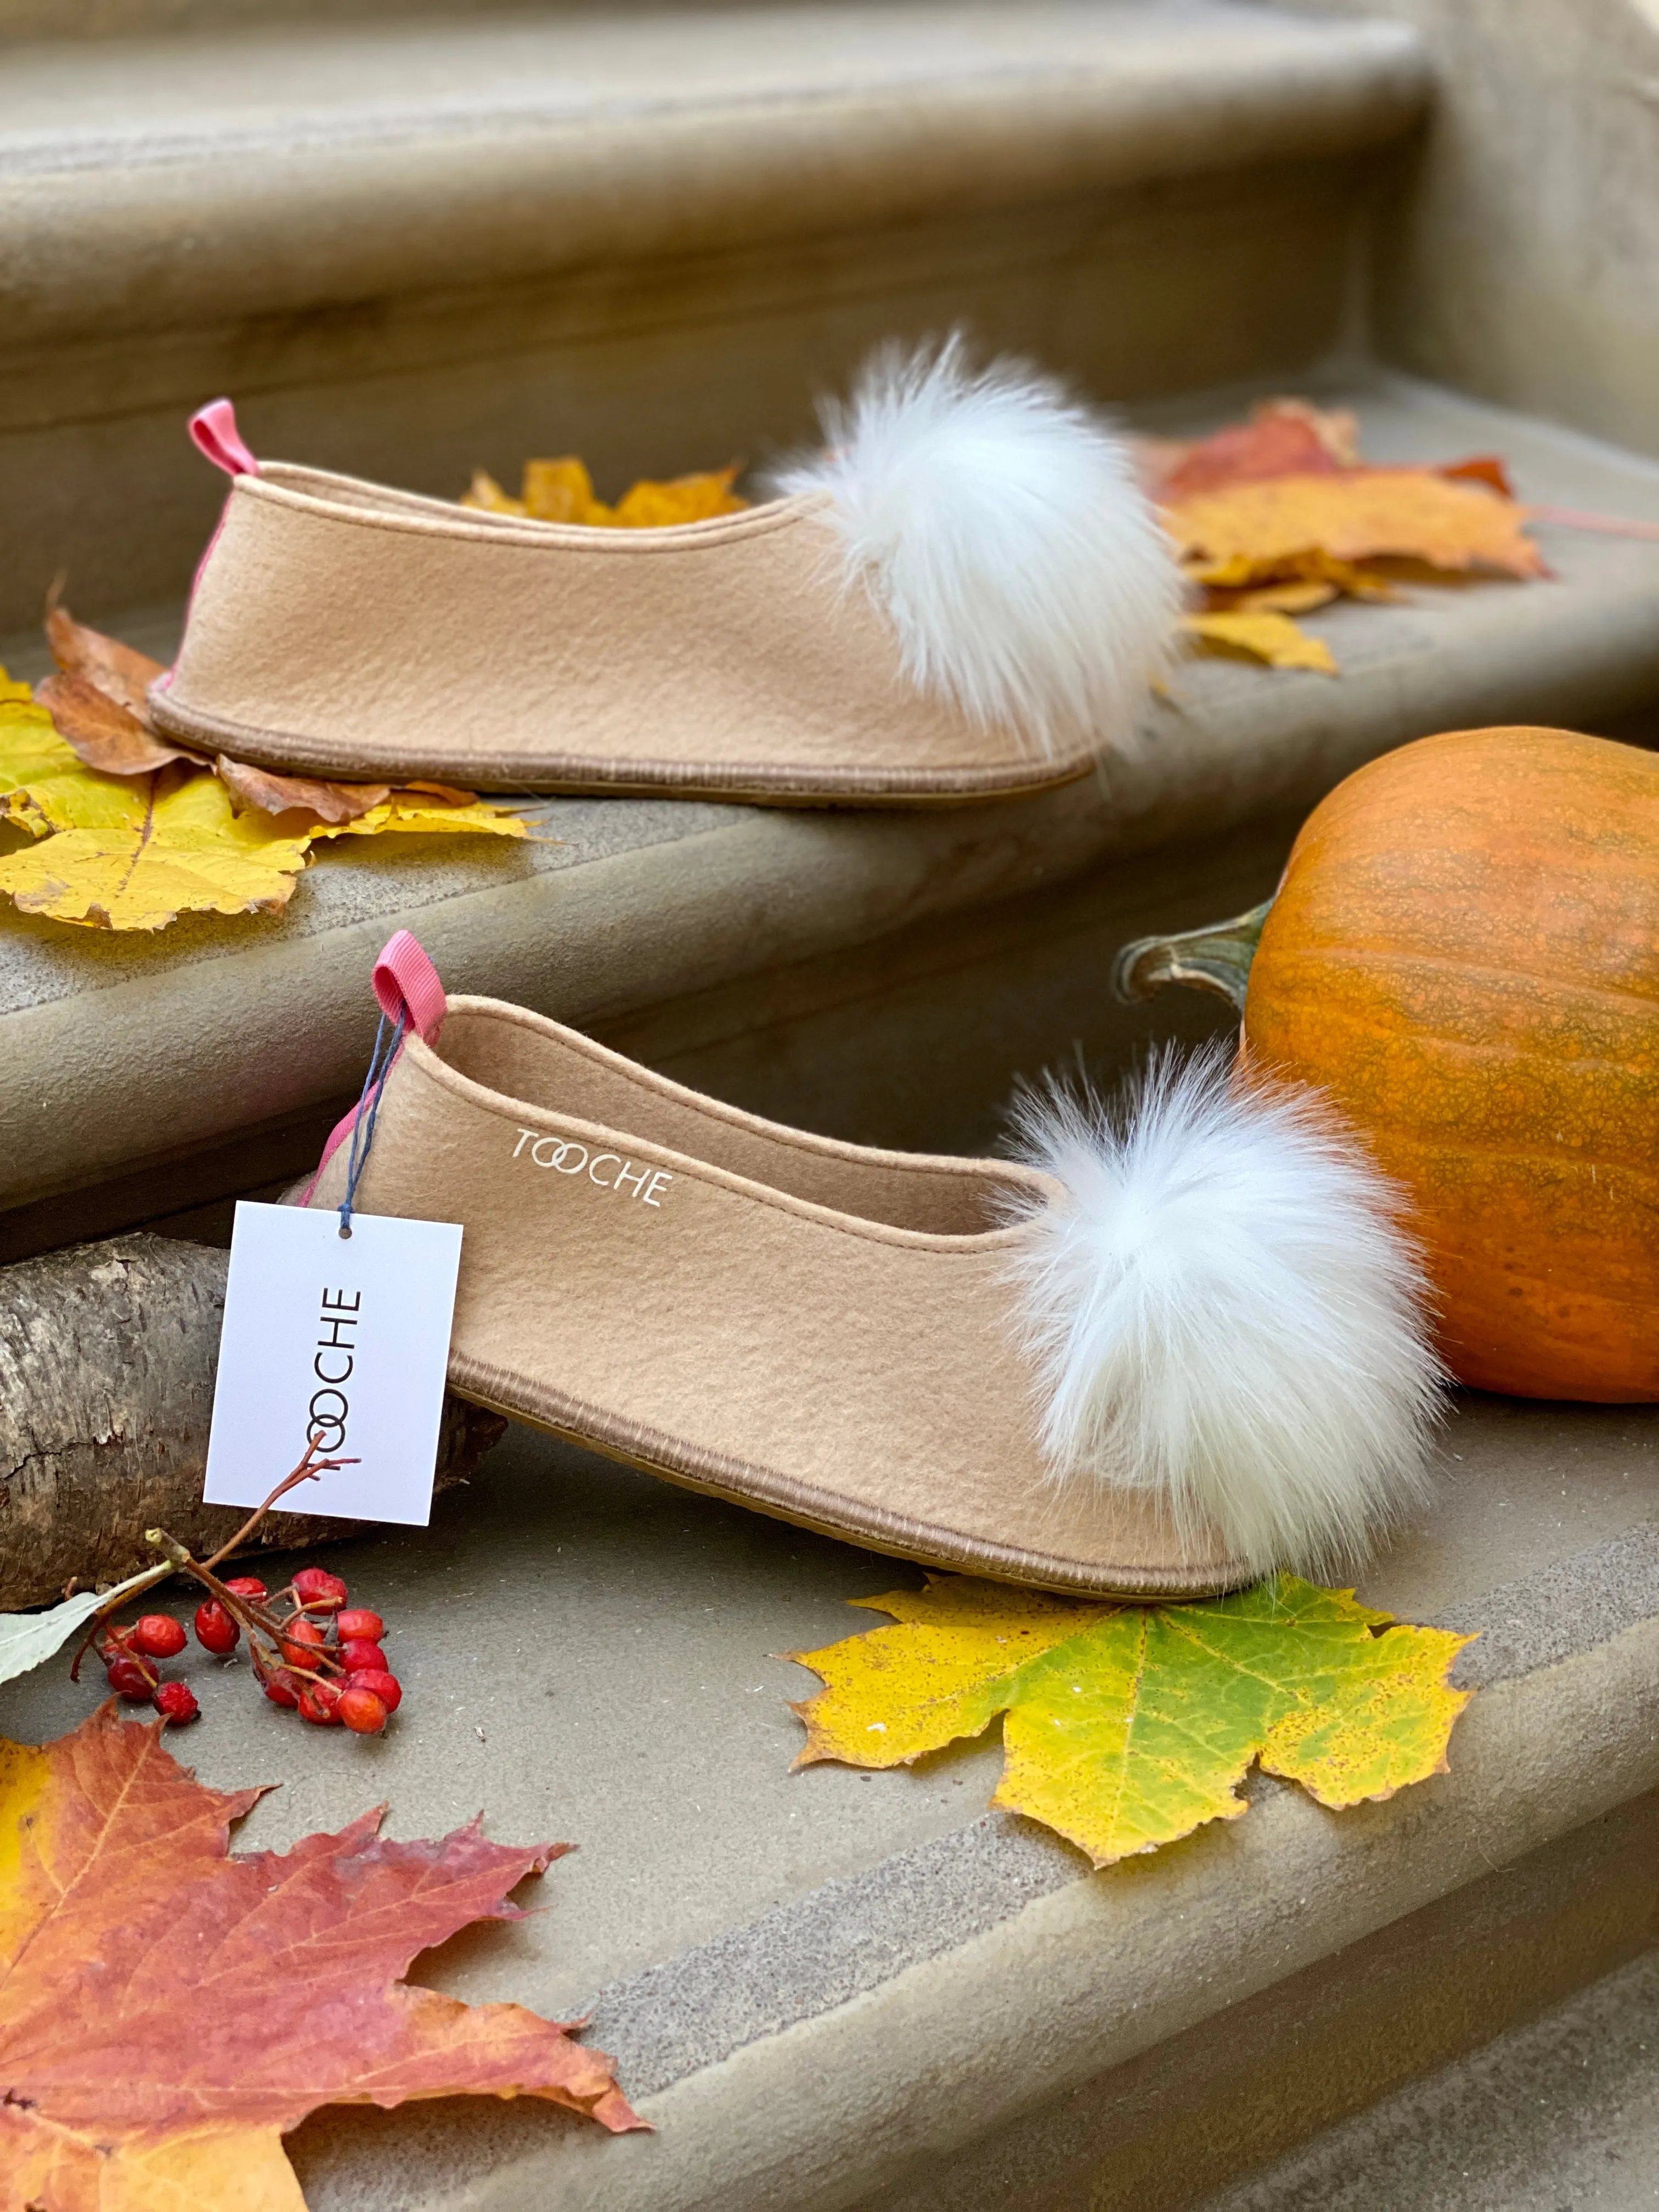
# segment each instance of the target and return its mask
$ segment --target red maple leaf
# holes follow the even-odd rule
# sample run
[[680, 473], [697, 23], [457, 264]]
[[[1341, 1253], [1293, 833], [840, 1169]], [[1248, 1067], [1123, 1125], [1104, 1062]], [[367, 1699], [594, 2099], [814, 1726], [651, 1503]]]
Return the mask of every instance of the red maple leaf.
[[234, 2204], [240, 2212], [304, 2212], [280, 2137], [319, 2105], [474, 2093], [547, 2098], [619, 2130], [640, 2126], [603, 2055], [570, 2041], [568, 2028], [514, 2005], [471, 2006], [401, 1981], [415, 1955], [478, 1919], [521, 1917], [505, 1893], [569, 1846], [503, 1847], [484, 1840], [477, 1821], [438, 1841], [392, 1842], [380, 1837], [380, 1808], [334, 1835], [311, 1835], [284, 1853], [230, 1854], [228, 1831], [263, 1792], [208, 1790], [161, 1747], [159, 1727], [125, 1721], [107, 1705], [76, 1731], [39, 1750], [0, 1741], [0, 2207], [6, 2212], [159, 2212]]

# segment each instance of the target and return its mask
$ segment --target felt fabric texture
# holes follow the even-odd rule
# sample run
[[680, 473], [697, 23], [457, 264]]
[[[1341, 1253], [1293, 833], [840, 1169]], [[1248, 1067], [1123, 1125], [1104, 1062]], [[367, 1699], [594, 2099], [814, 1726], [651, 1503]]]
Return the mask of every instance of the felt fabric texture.
[[781, 803], [951, 803], [1048, 787], [1086, 773], [1096, 756], [1075, 746], [1050, 756], [1011, 726], [981, 725], [907, 676], [895, 626], [863, 587], [848, 584], [826, 493], [786, 497], [738, 514], [661, 530], [602, 530], [498, 517], [280, 462], [233, 477], [222, 526], [198, 575], [178, 664], [151, 693], [157, 724], [194, 744], [278, 770], [358, 781], [439, 780], [484, 790], [670, 791]]
[[[464, 1395], [685, 1484], [907, 1559], [1060, 1590], [1134, 1596], [1209, 1595], [1249, 1578], [1209, 1529], [1178, 1535], [1156, 1500], [1103, 1482], [1056, 1482], [1038, 1452], [1036, 1380], [1018, 1349], [1008, 1261], [1023, 1230], [998, 1224], [1012, 1187], [1060, 1198], [1060, 1186], [1017, 1164], [881, 1152], [789, 1129], [683, 1089], [549, 1019], [485, 999], [456, 997], [435, 1046], [412, 1036], [388, 1079], [357, 1209], [456, 1222], [465, 1228], [449, 1379]], [[340, 1151], [318, 1176], [309, 1204], [338, 1205], [346, 1171]]]

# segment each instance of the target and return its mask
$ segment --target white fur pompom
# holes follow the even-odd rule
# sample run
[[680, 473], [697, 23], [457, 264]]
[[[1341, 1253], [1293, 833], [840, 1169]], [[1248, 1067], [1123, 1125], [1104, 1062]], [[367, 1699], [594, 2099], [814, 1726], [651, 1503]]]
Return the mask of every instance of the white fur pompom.
[[908, 675], [981, 726], [1008, 726], [1043, 754], [1129, 746], [1148, 685], [1167, 668], [1183, 591], [1172, 547], [1139, 486], [1127, 448], [1098, 417], [1024, 366], [1007, 361], [974, 373], [957, 337], [913, 354], [884, 349], [865, 369], [849, 403], [826, 402], [820, 410], [828, 449], [784, 471], [776, 483], [782, 492], [829, 491], [851, 575], [865, 583], [896, 624]]
[[1025, 1347], [1042, 1379], [1044, 1454], [1063, 1479], [1096, 1478], [1162, 1492], [1183, 1533], [1210, 1520], [1237, 1557], [1260, 1574], [1284, 1565], [1325, 1572], [1360, 1561], [1370, 1538], [1425, 1492], [1424, 1462], [1443, 1373], [1427, 1339], [1423, 1275], [1399, 1224], [1394, 1189], [1313, 1093], [1241, 1084], [1213, 1048], [1188, 1060], [1156, 1059], [1119, 1120], [1091, 1094], [1051, 1085], [1016, 1109], [1019, 1154], [1065, 1186], [1066, 1200], [1030, 1213], [1017, 1268]]

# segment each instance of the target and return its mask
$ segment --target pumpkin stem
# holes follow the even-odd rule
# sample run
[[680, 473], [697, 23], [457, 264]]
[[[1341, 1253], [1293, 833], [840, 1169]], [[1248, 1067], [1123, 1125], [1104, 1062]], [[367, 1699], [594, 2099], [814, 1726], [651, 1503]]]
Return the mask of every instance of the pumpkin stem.
[[1112, 966], [1111, 986], [1115, 997], [1126, 1003], [1146, 1000], [1168, 984], [1182, 985], [1201, 989], [1227, 1000], [1242, 1016], [1244, 1009], [1249, 970], [1273, 901], [1269, 900], [1231, 921], [1166, 937], [1148, 937], [1131, 942], [1120, 951]]

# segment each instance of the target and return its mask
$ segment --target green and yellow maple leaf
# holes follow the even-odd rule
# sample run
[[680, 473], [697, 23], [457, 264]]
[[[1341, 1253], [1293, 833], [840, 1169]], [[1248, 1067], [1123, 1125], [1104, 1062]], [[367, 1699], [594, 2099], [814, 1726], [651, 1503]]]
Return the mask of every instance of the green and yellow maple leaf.
[[809, 1733], [798, 1765], [830, 1759], [876, 1769], [906, 1764], [953, 1741], [977, 1736], [1003, 1714], [1005, 1768], [994, 1802], [1050, 1826], [1102, 1865], [1176, 1839], [1211, 1820], [1239, 1818], [1249, 1808], [1237, 1790], [1252, 1764], [1301, 1784], [1324, 1806], [1344, 1808], [1444, 1771], [1449, 1729], [1470, 1693], [1449, 1687], [1446, 1670], [1468, 1638], [1446, 1631], [1401, 1626], [1343, 1591], [1325, 1590], [1287, 1574], [1233, 1596], [1191, 1604], [1147, 1606], [1076, 1601], [962, 1577], [930, 1576], [927, 1588], [854, 1601], [896, 1623], [794, 1658], [822, 1676], [826, 1688], [795, 1707]]

